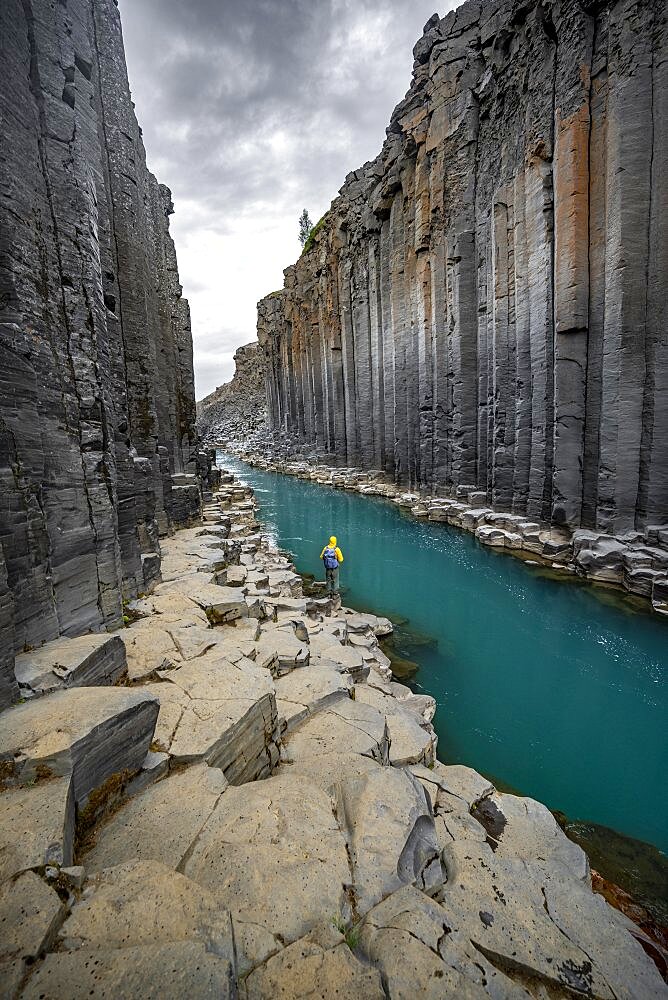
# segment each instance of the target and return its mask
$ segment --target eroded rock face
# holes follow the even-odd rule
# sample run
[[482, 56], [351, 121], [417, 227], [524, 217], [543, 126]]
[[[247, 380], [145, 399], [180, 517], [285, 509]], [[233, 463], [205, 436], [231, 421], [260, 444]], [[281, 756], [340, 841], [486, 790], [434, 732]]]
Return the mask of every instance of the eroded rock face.
[[572, 528], [583, 525], [614, 533], [664, 523], [668, 506], [668, 444], [666, 298], [668, 187], [654, 166], [668, 158], [666, 120], [668, 29], [665, 4], [651, 0], [560, 4], [470, 0], [441, 20], [432, 18], [415, 48], [412, 87], [392, 115], [384, 147], [376, 159], [350, 174], [313, 237], [313, 247], [285, 272], [285, 289], [259, 303], [258, 336], [267, 359], [270, 423], [318, 453], [334, 455], [337, 464], [384, 471], [410, 487], [475, 493], [477, 504]]
[[12, 676], [13, 653], [62, 635], [75, 636], [121, 624], [121, 598], [144, 590], [159, 576], [159, 538], [170, 526], [200, 510], [189, 307], [182, 294], [168, 218], [172, 211], [170, 192], [147, 170], [141, 136], [130, 99], [118, 7], [112, 0], [75, 0], [54, 6], [47, 0], [8, 0], [0, 8], [0, 129], [0, 210], [3, 224], [0, 269], [0, 705], [18, 695]]
[[267, 421], [267, 406], [265, 386], [266, 357], [255, 341], [237, 349], [234, 356], [235, 374], [231, 381], [219, 387], [197, 404], [197, 425], [203, 437], [213, 443], [231, 438], [238, 439], [265, 429]]

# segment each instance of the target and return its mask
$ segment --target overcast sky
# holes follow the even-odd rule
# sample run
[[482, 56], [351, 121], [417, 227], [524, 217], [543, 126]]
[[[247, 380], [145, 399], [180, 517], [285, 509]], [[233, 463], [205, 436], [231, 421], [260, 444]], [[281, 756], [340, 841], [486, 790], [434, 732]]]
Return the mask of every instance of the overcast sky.
[[315, 223], [328, 207], [349, 172], [379, 153], [392, 109], [409, 87], [412, 65], [412, 49], [429, 17], [437, 10], [441, 16], [456, 3], [431, 0], [120, 0], [130, 84], [151, 170], [172, 189], [176, 212], [171, 220], [184, 292], [191, 302], [197, 399], [232, 377], [234, 349], [255, 338], [256, 301], [283, 284], [282, 271], [299, 255], [298, 218], [305, 206]]

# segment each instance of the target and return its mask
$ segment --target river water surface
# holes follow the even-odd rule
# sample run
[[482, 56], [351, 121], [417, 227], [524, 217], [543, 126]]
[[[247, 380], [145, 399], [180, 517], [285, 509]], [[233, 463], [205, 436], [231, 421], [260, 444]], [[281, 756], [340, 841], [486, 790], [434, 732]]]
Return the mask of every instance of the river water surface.
[[406, 647], [420, 666], [413, 683], [436, 698], [438, 706], [434, 724], [439, 737], [438, 756], [445, 763], [465, 763], [573, 817], [589, 820], [668, 850], [668, 817], [665, 788], [668, 760], [667, 718], [668, 622], [627, 609], [590, 587], [552, 580], [516, 559], [487, 549], [466, 532], [441, 524], [420, 522], [404, 514], [392, 503], [257, 470], [221, 454], [218, 461], [254, 488], [261, 506], [260, 517], [271, 529], [278, 544], [292, 553], [298, 570], [324, 577], [318, 555], [332, 532], [337, 535], [345, 558], [340, 577], [346, 604], [408, 621], [406, 629], [434, 640]]

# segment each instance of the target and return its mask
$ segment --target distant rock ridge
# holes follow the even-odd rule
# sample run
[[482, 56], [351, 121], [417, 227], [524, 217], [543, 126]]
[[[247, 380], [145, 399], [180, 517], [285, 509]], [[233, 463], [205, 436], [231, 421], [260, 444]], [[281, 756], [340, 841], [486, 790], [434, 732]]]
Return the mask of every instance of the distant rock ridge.
[[619, 534], [667, 523], [668, 499], [668, 183], [658, 164], [668, 162], [668, 9], [662, 0], [605, 0], [597, 4], [551, 0], [470, 0], [442, 19], [432, 17], [416, 47], [411, 88], [393, 113], [380, 156], [350, 174], [314, 235], [312, 248], [285, 272], [285, 289], [259, 302], [258, 337], [266, 355], [270, 426], [346, 467], [383, 470], [404, 486], [429, 492], [482, 491], [489, 506], [553, 525]]
[[150, 174], [129, 91], [119, 13], [115, 0], [71, 0], [57, 4], [41, 0], [5, 0], [0, 7], [0, 414], [0, 705], [17, 695], [13, 672], [14, 653], [47, 640], [115, 627], [122, 623], [122, 599], [143, 591], [160, 572], [159, 538], [200, 509], [200, 492], [195, 476], [198, 461], [189, 307], [182, 293], [168, 220], [173, 209], [169, 190]]
[[265, 356], [255, 341], [237, 349], [234, 355], [235, 373], [231, 381], [220, 386], [197, 404], [197, 427], [203, 438], [213, 444], [228, 439], [240, 441], [248, 436], [265, 430], [267, 422], [267, 405], [265, 385]]

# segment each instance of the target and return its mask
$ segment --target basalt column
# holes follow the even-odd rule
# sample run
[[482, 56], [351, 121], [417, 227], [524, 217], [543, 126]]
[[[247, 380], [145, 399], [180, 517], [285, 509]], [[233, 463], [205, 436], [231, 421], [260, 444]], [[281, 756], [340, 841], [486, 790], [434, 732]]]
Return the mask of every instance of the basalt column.
[[[444, 18], [432, 17], [414, 51], [414, 73], [407, 96], [393, 113], [380, 155], [348, 177], [298, 262], [286, 271], [285, 288], [260, 304], [259, 338], [266, 357], [271, 422], [320, 454], [333, 454], [340, 464], [383, 469], [408, 488], [483, 493], [494, 507], [571, 528], [587, 526], [617, 533], [665, 522], [668, 514], [668, 186], [663, 166], [668, 156], [668, 11], [663, 0], [621, 0], [593, 5], [573, 0], [534, 0], [530, 3], [470, 0]], [[293, 393], [297, 376], [301, 393], [297, 404]]]
[[187, 304], [181, 297], [174, 247], [169, 235], [170, 193], [147, 171], [141, 135], [130, 100], [118, 7], [112, 0], [70, 0], [64, 5], [41, 0], [6, 0], [0, 7], [0, 228], [0, 673], [0, 701], [13, 695], [13, 652], [63, 634], [72, 635], [118, 626], [122, 618], [121, 600], [147, 587], [159, 571], [159, 536], [171, 529], [172, 473], [196, 471], [191, 337]]

